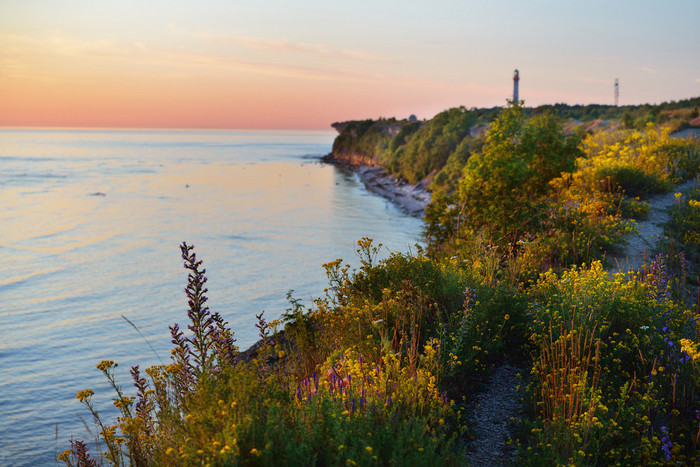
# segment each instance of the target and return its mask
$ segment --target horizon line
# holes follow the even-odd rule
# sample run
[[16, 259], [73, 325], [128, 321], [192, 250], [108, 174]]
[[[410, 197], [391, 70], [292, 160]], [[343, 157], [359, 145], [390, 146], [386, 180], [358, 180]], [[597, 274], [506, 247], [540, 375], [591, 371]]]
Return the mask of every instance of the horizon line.
[[69, 125], [65, 126], [59, 125], [0, 125], [0, 130], [108, 130], [113, 131], [118, 130], [129, 131], [133, 130], [144, 131], [267, 131], [314, 132], [325, 131], [332, 132], [336, 131], [329, 125], [328, 129], [322, 128], [257, 128], [210, 127], [170, 127], [146, 126], [142, 127], [134, 126], [87, 126]]

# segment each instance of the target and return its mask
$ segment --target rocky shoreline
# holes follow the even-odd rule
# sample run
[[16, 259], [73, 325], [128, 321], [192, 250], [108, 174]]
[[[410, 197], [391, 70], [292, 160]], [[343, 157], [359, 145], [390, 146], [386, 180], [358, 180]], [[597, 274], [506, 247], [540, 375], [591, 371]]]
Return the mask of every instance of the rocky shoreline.
[[430, 203], [431, 195], [427, 190], [430, 180], [424, 180], [416, 184], [410, 184], [389, 173], [381, 166], [360, 164], [352, 162], [353, 159], [336, 158], [332, 153], [321, 158], [322, 162], [337, 165], [348, 169], [356, 173], [364, 184], [369, 192], [381, 196], [397, 205], [401, 210], [414, 217], [423, 218], [425, 207]]

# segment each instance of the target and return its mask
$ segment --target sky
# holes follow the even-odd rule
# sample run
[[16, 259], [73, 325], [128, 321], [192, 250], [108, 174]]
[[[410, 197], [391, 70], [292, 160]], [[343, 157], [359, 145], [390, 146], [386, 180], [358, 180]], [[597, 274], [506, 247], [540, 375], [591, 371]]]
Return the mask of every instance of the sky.
[[512, 94], [514, 68], [520, 71], [520, 98], [529, 106], [558, 103], [577, 104], [614, 104], [613, 82], [620, 79], [620, 105], [665, 102], [700, 96], [700, 0], [647, 1], [463, 0], [338, 1], [294, 0], [0, 0], [0, 126], [196, 128], [327, 129], [336, 121], [385, 117], [407, 118], [411, 113], [423, 120], [451, 107], [501, 107]]

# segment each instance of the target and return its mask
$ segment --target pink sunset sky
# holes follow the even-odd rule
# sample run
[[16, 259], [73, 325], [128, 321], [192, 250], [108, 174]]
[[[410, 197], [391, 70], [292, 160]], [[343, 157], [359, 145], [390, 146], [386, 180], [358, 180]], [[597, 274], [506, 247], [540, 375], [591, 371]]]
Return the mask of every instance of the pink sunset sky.
[[520, 97], [529, 106], [562, 102], [570, 104], [613, 104], [613, 80], [620, 79], [620, 105], [662, 102], [700, 96], [700, 27], [700, 1], [614, 1], [563, 2], [559, 1], [364, 1], [200, 1], [169, 0], [129, 1], [28, 0], [0, 3], [0, 126], [328, 129], [331, 122], [354, 119], [416, 115], [425, 119], [454, 106], [477, 107], [503, 106], [511, 94], [513, 69], [520, 69]]

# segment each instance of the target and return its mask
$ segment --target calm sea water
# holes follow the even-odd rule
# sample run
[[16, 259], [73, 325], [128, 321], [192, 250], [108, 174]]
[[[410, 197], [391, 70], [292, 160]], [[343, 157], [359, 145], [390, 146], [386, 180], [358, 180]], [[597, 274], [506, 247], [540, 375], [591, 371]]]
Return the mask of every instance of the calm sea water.
[[[91, 440], [95, 431], [89, 414], [74, 398], [79, 389], [93, 388], [97, 407], [108, 418], [114, 415], [109, 388], [95, 365], [104, 358], [119, 362], [117, 376], [125, 388], [130, 387], [129, 366], [139, 364], [142, 368], [169, 359], [170, 341], [168, 324], [186, 324], [185, 275], [178, 245], [184, 240], [194, 245], [207, 270], [210, 308], [221, 313], [235, 331], [241, 349], [256, 341], [255, 314], [263, 310], [269, 319], [279, 317], [288, 305], [284, 297], [290, 288], [307, 304], [322, 294], [326, 282], [322, 264], [340, 257], [356, 265], [355, 242], [366, 235], [386, 245], [385, 251], [408, 251], [419, 239], [421, 221], [405, 215], [387, 201], [369, 194], [354, 175], [318, 162], [318, 157], [329, 152], [335, 134], [330, 132], [77, 130], [0, 130], [0, 336], [0, 465], [51, 465], [72, 438]], [[122, 317], [130, 319], [145, 336], [145, 340]]]

